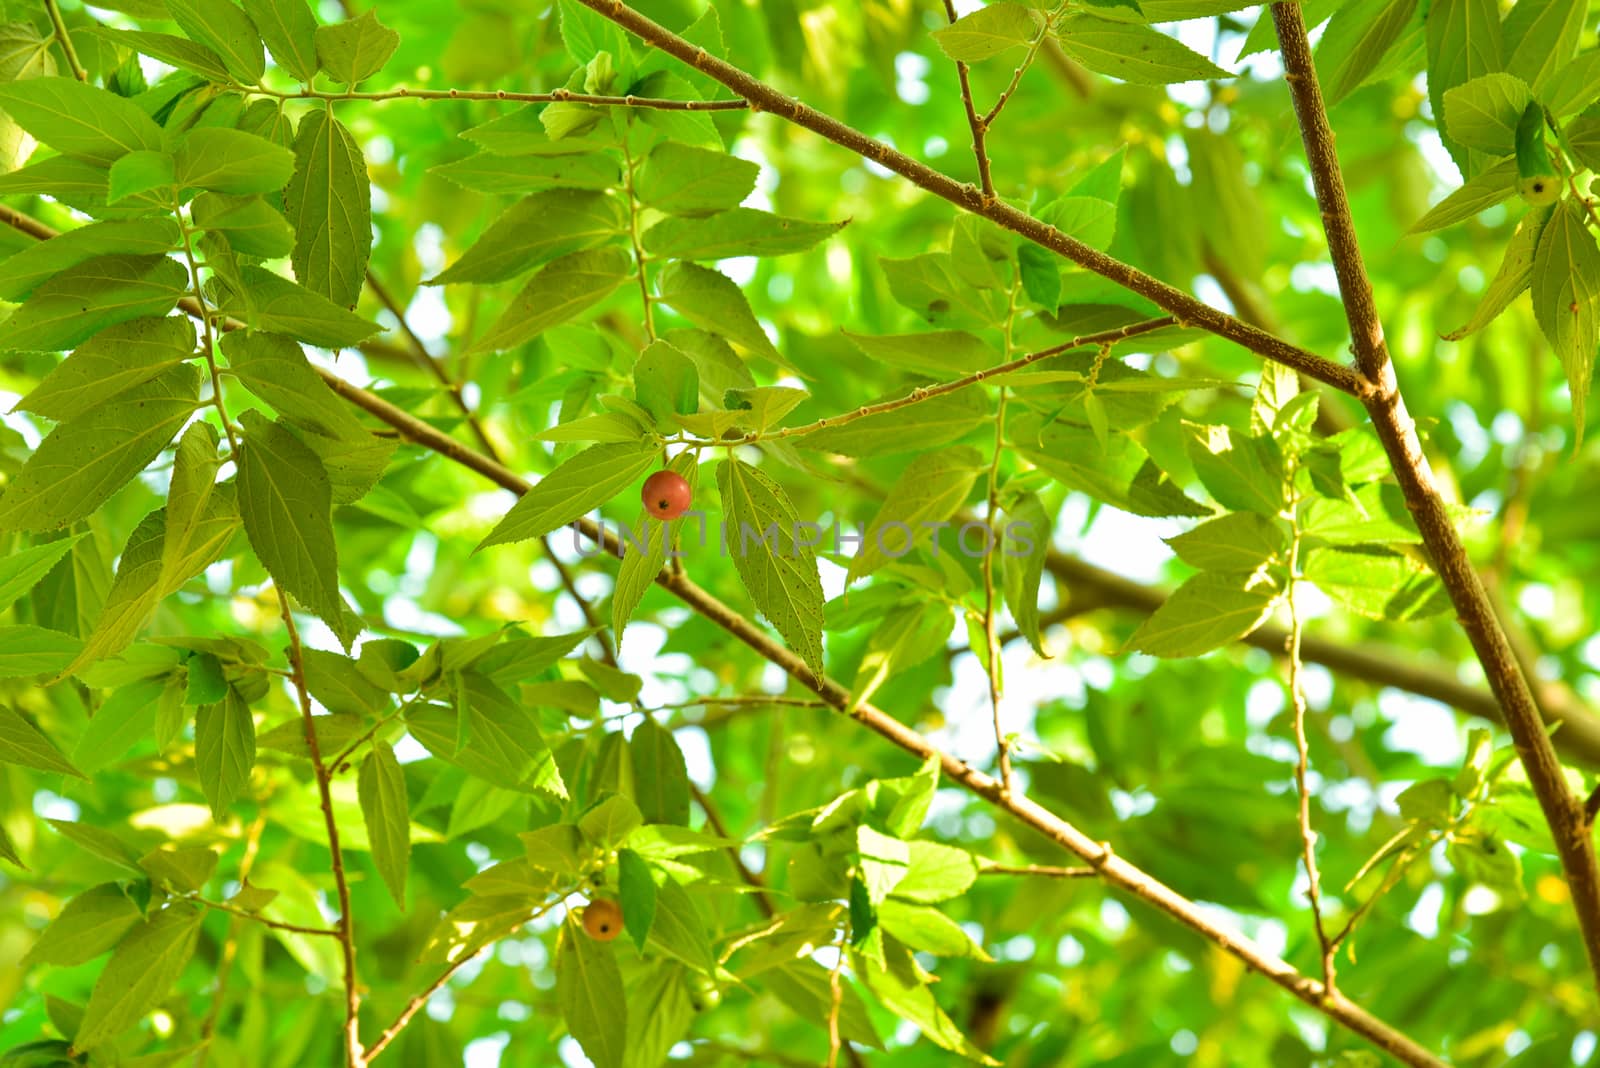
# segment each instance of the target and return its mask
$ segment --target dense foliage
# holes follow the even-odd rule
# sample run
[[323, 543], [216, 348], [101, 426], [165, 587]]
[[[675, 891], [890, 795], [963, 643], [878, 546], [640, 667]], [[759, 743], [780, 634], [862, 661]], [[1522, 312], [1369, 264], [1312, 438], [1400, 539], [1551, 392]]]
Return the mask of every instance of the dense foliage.
[[1377, 1065], [1599, 1064], [1600, 892], [1593, 847], [1599, 696], [1600, 443], [1582, 433], [1599, 331], [1600, 56], [1587, 0], [1326, 0], [1257, 9], [1240, 1], [564, 0], [547, 4], [390, 0], [369, 10], [303, 0], [0, 1], [0, 393], [0, 962], [0, 1066], [583, 1065]]

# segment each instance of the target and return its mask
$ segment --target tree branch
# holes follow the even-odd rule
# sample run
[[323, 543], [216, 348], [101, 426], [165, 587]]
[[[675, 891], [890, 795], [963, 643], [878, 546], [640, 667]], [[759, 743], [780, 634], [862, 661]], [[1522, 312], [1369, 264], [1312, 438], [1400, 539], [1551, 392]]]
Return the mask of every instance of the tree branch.
[[1087, 245], [970, 184], [964, 184], [796, 100], [678, 36], [618, 0], [579, 0], [582, 4], [718, 82], [762, 111], [769, 111], [903, 177], [920, 188], [1054, 252], [1154, 302], [1184, 323], [1229, 339], [1267, 359], [1274, 360], [1344, 392], [1357, 395], [1362, 378], [1350, 368], [1297, 347], [1209, 306], [1184, 292]]
[[[1259, 945], [1217, 922], [1211, 913], [1119, 857], [1109, 848], [1023, 795], [1006, 795], [1000, 782], [930, 743], [925, 737], [869, 703], [853, 703], [848, 689], [829, 678], [816, 676], [798, 656], [683, 575], [666, 570], [658, 575], [655, 582], [817, 695], [829, 705], [917, 758], [937, 758], [946, 778], [1005, 811], [1093, 866], [1106, 881], [1183, 923], [1309, 1005], [1406, 1063], [1421, 1068], [1443, 1068], [1445, 1063], [1408, 1036], [1374, 1016], [1341, 994], [1332, 993]], [[322, 378], [340, 395], [397, 430], [407, 439], [427, 447], [521, 496], [531, 488], [527, 481], [399, 408], [323, 369]], [[624, 550], [616, 535], [586, 516], [573, 525], [612, 556], [620, 557]]]
[[[987, 127], [978, 114], [973, 100], [968, 64], [959, 60], [955, 62], [963, 105], [972, 137], [972, 146], [980, 180], [981, 191], [987, 196], [994, 196], [994, 189], [990, 164], [985, 143]], [[959, 17], [953, 0], [944, 0], [944, 6], [949, 22], [954, 23]]]
[[60, 45], [67, 61], [68, 66], [74, 78], [81, 82], [88, 82], [88, 75], [77, 54], [63, 19], [61, 15], [58, 0], [45, 0], [45, 6], [53, 28], [54, 38]]
[[359, 996], [357, 981], [352, 909], [337, 823], [334, 813], [328, 770], [322, 759], [305, 675], [302, 648], [286, 592], [280, 588], [277, 592], [282, 616], [289, 636], [288, 656], [293, 676], [293, 683], [301, 710], [305, 736], [314, 773], [330, 852], [340, 914], [336, 931], [343, 961], [345, 988], [345, 1041], [347, 1068], [364, 1068], [367, 1058], [359, 1037]]
[[1600, 871], [1582, 802], [1568, 787], [1536, 703], [1477, 574], [1446, 511], [1397, 383], [1357, 240], [1334, 143], [1299, 4], [1273, 3], [1272, 13], [1292, 96], [1363, 383], [1358, 394], [1369, 414], [1437, 571], [1502, 709], [1506, 725], [1550, 828], [1564, 869], [1592, 971], [1600, 984]]

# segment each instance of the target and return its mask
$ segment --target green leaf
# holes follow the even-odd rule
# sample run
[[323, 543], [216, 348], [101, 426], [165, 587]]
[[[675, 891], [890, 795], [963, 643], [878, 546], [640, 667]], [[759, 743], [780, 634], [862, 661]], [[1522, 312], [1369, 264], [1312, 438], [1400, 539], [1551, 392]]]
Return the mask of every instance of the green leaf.
[[928, 905], [912, 904], [888, 898], [877, 907], [877, 918], [884, 930], [911, 948], [943, 957], [965, 957], [986, 962], [992, 959], [954, 920]]
[[1050, 518], [1036, 494], [1026, 492], [1005, 509], [1005, 525], [1000, 529], [1001, 539], [995, 550], [1001, 554], [1000, 562], [1004, 597], [1019, 630], [1039, 656], [1046, 656], [1042, 643], [1038, 598], [1046, 557], [1050, 549]]
[[[1582, 208], [1570, 199], [1560, 204], [1540, 236], [1533, 264], [1531, 284], [1534, 315], [1565, 369], [1571, 393], [1576, 444], [1581, 446], [1586, 417], [1586, 407], [1600, 335], [1600, 249], [1593, 234], [1586, 227]], [[5, 506], [0, 498], [0, 512]]]
[[1583, 111], [1600, 99], [1600, 51], [1591, 51], [1581, 55], [1556, 71], [1543, 85], [1539, 94], [1550, 114], [1557, 118]]
[[365, 716], [377, 715], [387, 711], [391, 703], [388, 692], [373, 684], [350, 658], [323, 650], [305, 649], [302, 658], [307, 687], [313, 697], [332, 713]]
[[615, 197], [592, 191], [556, 189], [528, 196], [503, 213], [458, 260], [426, 284], [485, 283], [507, 280], [563, 255], [605, 243], [626, 231], [622, 201]]
[[[690, 516], [665, 525], [642, 511], [631, 537], [624, 537], [624, 550], [612, 596], [612, 624], [616, 642], [620, 646], [626, 624], [665, 565], [669, 546], [674, 543], [684, 524], [693, 520]], [[697, 454], [684, 450], [673, 458], [667, 467], [685, 478], [693, 489], [697, 487], [699, 467]]]
[[243, 85], [256, 85], [261, 81], [265, 68], [262, 42], [248, 16], [230, 0], [165, 0], [166, 7], [187, 36], [220, 56], [229, 73]]
[[259, 197], [234, 197], [215, 194], [202, 194], [195, 199], [190, 210], [195, 227], [224, 237], [234, 253], [275, 259], [290, 256], [294, 242], [294, 231], [281, 211]]
[[[545, 153], [518, 155], [500, 155], [486, 152], [432, 168], [432, 172], [472, 191], [495, 194], [525, 194], [559, 188], [579, 190], [608, 190], [620, 184], [621, 172], [616, 160], [608, 154], [602, 153], [552, 155]], [[585, 146], [589, 142], [574, 142]]]
[[1544, 3], [1514, 5], [1504, 21], [1502, 31], [1508, 56], [1505, 69], [1520, 78], [1535, 90], [1540, 90], [1554, 73], [1571, 60], [1578, 50], [1588, 10], [1587, 0], [1548, 0]]
[[909, 845], [903, 841], [883, 834], [866, 825], [856, 827], [856, 838], [860, 876], [867, 892], [868, 899], [874, 907], [881, 905], [905, 875], [909, 866]]
[[667, 217], [646, 230], [643, 236], [643, 247], [650, 256], [669, 259], [716, 260], [744, 256], [767, 257], [785, 255], [809, 250], [842, 228], [846, 223], [820, 223], [788, 218], [750, 208], [734, 208], [701, 218]]
[[637, 853], [629, 849], [620, 849], [617, 854], [619, 896], [625, 928], [639, 950], [644, 951], [653, 923], [656, 906], [656, 888], [648, 863]]
[[578, 820], [578, 827], [590, 844], [606, 852], [610, 852], [626, 841], [635, 829], [642, 825], [643, 819], [638, 807], [626, 797], [612, 793], [586, 811]]
[[205, 910], [187, 903], [174, 903], [153, 914], [146, 922], [133, 928], [118, 945], [95, 983], [80, 1027], [73, 1041], [76, 1049], [89, 1051], [133, 1027], [142, 1017], [162, 1001], [187, 964], [193, 952]]
[[216, 869], [219, 858], [215, 850], [202, 846], [182, 847], [164, 845], [147, 853], [140, 861], [141, 867], [148, 872], [153, 880], [180, 892], [195, 893], [201, 891]]
[[536, 718], [477, 672], [462, 672], [460, 715], [467, 718], [468, 743], [458, 751], [454, 751], [460, 725], [454, 723], [447, 754], [421, 738], [434, 754], [451, 760], [465, 770], [503, 788], [525, 792], [542, 791], [558, 798], [566, 797], [566, 789], [552, 755], [538, 729]]
[[1565, 131], [1568, 145], [1579, 163], [1592, 170], [1600, 163], [1600, 116], [1584, 115], [1572, 120], [1567, 126]]
[[91, 223], [29, 246], [0, 263], [0, 300], [21, 302], [50, 277], [95, 257], [116, 254], [163, 254], [177, 247], [182, 238], [176, 224], [170, 219], [142, 219]]
[[725, 338], [732, 343], [784, 366], [788, 365], [757, 322], [746, 298], [734, 282], [717, 271], [687, 262], [675, 262], [660, 275], [660, 299], [701, 329]]
[[54, 774], [62, 774], [83, 778], [87, 777], [72, 765], [47, 737], [19, 713], [7, 706], [0, 704], [0, 764], [12, 764]]
[[642, 351], [634, 367], [635, 396], [639, 405], [662, 420], [675, 413], [686, 415], [696, 413], [700, 390], [698, 371], [694, 363], [683, 353], [666, 341], [654, 341]]
[[513, 348], [570, 319], [605, 298], [633, 274], [630, 256], [620, 248], [603, 248], [570, 253], [549, 263], [533, 276], [491, 327], [468, 349], [469, 353], [501, 351]]
[[140, 151], [127, 154], [119, 159], [110, 167], [106, 192], [109, 203], [117, 204], [129, 198], [150, 194], [145, 200], [170, 201], [176, 191], [176, 162], [168, 152]]
[[628, 748], [634, 772], [634, 796], [645, 823], [687, 826], [689, 821], [690, 791], [685, 759], [671, 731], [652, 720], [648, 719], [633, 732]]
[[327, 473], [318, 457], [280, 424], [268, 422], [257, 413], [248, 412], [241, 416], [244, 432], [238, 455], [238, 508], [251, 546], [276, 583], [326, 622], [337, 633], [345, 632], [343, 601], [338, 589], [337, 554], [331, 519], [332, 498]]
[[556, 961], [557, 998], [570, 1034], [597, 1068], [623, 1068], [626, 1051], [627, 999], [612, 944], [595, 941], [580, 933], [573, 922], [563, 929]]
[[39, 141], [63, 154], [107, 166], [129, 152], [162, 150], [161, 128], [134, 103], [114, 94], [67, 77], [42, 77], [0, 84], [0, 107], [19, 125]]
[[1255, 187], [1248, 182], [1246, 157], [1235, 139], [1202, 129], [1186, 134], [1192, 180], [1190, 202], [1199, 216], [1198, 224], [1205, 241], [1217, 256], [1230, 263], [1246, 278], [1259, 278], [1266, 268], [1267, 240], [1255, 221], [1263, 217], [1264, 209]]
[[577, 454], [559, 465], [523, 495], [478, 546], [479, 550], [493, 545], [538, 538], [572, 522], [615, 497], [655, 463], [658, 455], [653, 447], [633, 443], [595, 445]]
[[218, 486], [204, 505], [203, 518], [196, 520], [182, 546], [172, 546], [169, 556], [164, 556], [166, 517], [164, 508], [151, 513], [136, 527], [123, 552], [104, 607], [80, 653], [64, 673], [76, 673], [86, 665], [121, 651], [132, 641], [161, 600], [212, 562], [238, 530], [239, 520], [231, 485]]
[[880, 456], [943, 445], [961, 437], [992, 419], [992, 406], [980, 392], [973, 390], [943, 394], [909, 406], [872, 415], [845, 424], [827, 427], [796, 439], [796, 447], [806, 450], [838, 453], [854, 457]]
[[258, 396], [269, 403], [289, 424], [319, 432], [333, 438], [361, 438], [366, 433], [348, 405], [331, 390], [308, 361], [299, 344], [285, 337], [271, 334], [236, 331], [223, 336], [219, 347], [228, 360], [228, 371]]
[[595, 633], [595, 629], [585, 629], [562, 635], [552, 635], [534, 638], [515, 638], [500, 643], [472, 662], [472, 668], [501, 686], [525, 683], [538, 677]]
[[1050, 425], [1040, 436], [1038, 448], [1019, 446], [1018, 453], [1066, 486], [1134, 514], [1152, 516], [1209, 516], [1210, 510], [1182, 493], [1139, 445], [1124, 434], [1111, 435], [1103, 447], [1090, 428], [1058, 423]]
[[82, 535], [77, 535], [15, 551], [0, 559], [0, 611], [8, 608], [52, 571], [63, 556], [71, 550]]
[[639, 168], [634, 180], [634, 190], [641, 203], [669, 215], [692, 215], [722, 211], [738, 206], [754, 189], [759, 173], [758, 164], [733, 156], [664, 140], [653, 148]]
[[311, 85], [319, 66], [316, 45], [317, 22], [306, 0], [242, 0], [244, 10], [250, 18], [277, 64], [302, 84]]
[[318, 27], [315, 31], [315, 48], [320, 68], [336, 81], [352, 86], [379, 72], [400, 44], [399, 34], [380, 23], [373, 8], [356, 17], [337, 24]]
[[195, 720], [195, 766], [202, 792], [210, 805], [214, 820], [220, 824], [227, 820], [229, 807], [245, 792], [256, 757], [256, 737], [253, 719], [249, 706], [235, 689], [230, 688], [222, 701], [202, 706], [197, 710]]
[[245, 291], [240, 293], [229, 292], [220, 309], [243, 320], [254, 330], [283, 334], [312, 345], [333, 349], [353, 346], [381, 330], [377, 324], [341, 307], [317, 293], [259, 267], [245, 266], [240, 269]]
[[1279, 557], [1288, 547], [1287, 537], [1280, 523], [1255, 512], [1238, 512], [1212, 519], [1181, 535], [1164, 539], [1184, 562], [1203, 570], [1226, 571], [1251, 571]]
[[295, 172], [296, 154], [264, 138], [236, 129], [201, 127], [189, 131], [178, 144], [174, 154], [176, 180], [179, 185], [237, 195], [269, 193], [283, 188]]
[[1307, 553], [1303, 576], [1340, 604], [1369, 618], [1401, 621], [1422, 618], [1450, 610], [1450, 600], [1435, 574], [1406, 555], [1381, 550], [1357, 551], [1319, 547]]
[[[23, 20], [0, 25], [0, 81], [8, 82], [55, 76], [57, 68], [51, 48], [54, 39], [44, 37], [34, 25]], [[7, 140], [13, 132], [7, 131]]]
[[998, 0], [957, 19], [947, 27], [933, 31], [933, 37], [948, 57], [959, 62], [980, 62], [1019, 46], [1027, 46], [1039, 33], [1039, 24], [1036, 14], [1020, 3]]
[[197, 653], [187, 660], [187, 684], [184, 705], [199, 706], [223, 701], [228, 691], [228, 686], [221, 661], [214, 655], [207, 653]]
[[69, 268], [36, 288], [30, 298], [7, 319], [0, 349], [58, 351], [72, 348], [108, 326], [147, 316], [162, 316], [173, 308], [190, 284], [186, 272], [176, 261], [161, 255], [112, 255], [97, 257]]
[[931, 904], [952, 899], [966, 892], [977, 878], [979, 871], [977, 859], [965, 850], [933, 842], [918, 840], [908, 843], [908, 869], [891, 891], [892, 898]]
[[1024, 288], [1030, 299], [1053, 312], [1060, 303], [1061, 287], [1061, 260], [1053, 253], [1034, 244], [1023, 244], [1018, 249], [1019, 274]]
[[864, 959], [862, 954], [853, 954], [855, 972], [865, 980], [867, 986], [884, 1006], [896, 1015], [916, 1026], [926, 1038], [940, 1047], [985, 1065], [998, 1066], [999, 1062], [989, 1057], [971, 1043], [939, 1005], [930, 988], [919, 979], [908, 951], [898, 947], [888, 953], [889, 967], [883, 968]]
[[405, 909], [405, 888], [410, 851], [410, 822], [405, 775], [390, 745], [378, 738], [361, 764], [358, 776], [358, 794], [375, 865], [391, 895], [401, 910]]
[[[834, 999], [830, 972], [810, 960], [789, 960], [778, 966], [764, 970], [754, 977], [754, 983], [769, 990], [803, 1020], [814, 1025], [830, 1018]], [[840, 1038], [881, 1050], [883, 1045], [864, 1002], [854, 985], [847, 977], [841, 976], [838, 1018]]]
[[814, 672], [821, 674], [823, 654], [821, 637], [824, 599], [814, 550], [797, 539], [799, 520], [795, 507], [781, 487], [762, 472], [734, 458], [718, 465], [718, 482], [728, 529], [728, 548], [741, 579], [757, 610], [771, 623]]
[[1494, 73], [1479, 77], [1454, 88], [1444, 94], [1445, 118], [1452, 137], [1461, 144], [1499, 156], [1510, 155], [1515, 149], [1515, 134], [1518, 122], [1533, 97], [1528, 85], [1521, 79], [1505, 73]]
[[105, 883], [91, 888], [71, 898], [43, 932], [20, 963], [24, 967], [40, 964], [51, 964], [63, 967], [73, 967], [87, 962], [111, 950], [142, 917], [141, 910], [116, 883]]
[[1116, 22], [1087, 13], [1075, 13], [1058, 20], [1055, 32], [1064, 52], [1090, 70], [1136, 84], [1160, 85], [1234, 76], [1176, 40], [1148, 26]]
[[1523, 292], [1530, 287], [1534, 274], [1534, 262], [1540, 239], [1553, 213], [1547, 209], [1534, 209], [1524, 217], [1508, 245], [1497, 273], [1490, 282], [1470, 320], [1461, 327], [1442, 336], [1448, 340], [1458, 340], [1480, 330], [1496, 318]]
[[1202, 483], [1218, 502], [1228, 509], [1253, 511], [1267, 517], [1276, 516], [1284, 507], [1286, 492], [1283, 458], [1276, 440], [1269, 435], [1246, 436], [1225, 425], [1204, 425], [1185, 422], [1187, 452]]
[[1462, 151], [1454, 144], [1445, 118], [1444, 93], [1473, 79], [1504, 69], [1498, 3], [1494, 0], [1432, 0], [1426, 11], [1425, 24], [1429, 99], [1444, 142], [1466, 175], [1481, 169], [1468, 153]]
[[1329, 105], [1336, 104], [1360, 87], [1377, 70], [1411, 23], [1417, 0], [1356, 0], [1338, 9], [1329, 23], [1318, 46], [1316, 58], [1319, 79]]
[[180, 69], [198, 74], [209, 81], [226, 83], [232, 79], [221, 57], [210, 48], [185, 38], [169, 34], [95, 27], [93, 33], [111, 42], [138, 52]]
[[[956, 446], [917, 455], [887, 492], [882, 505], [868, 526], [861, 549], [851, 558], [846, 577], [847, 584], [872, 573], [890, 559], [902, 557], [912, 550], [925, 525], [945, 521], [960, 510], [979, 474], [987, 468], [984, 459], [975, 449], [965, 446]], [[885, 529], [892, 526], [897, 528], [892, 534]]]
[[1473, 217], [1488, 208], [1504, 201], [1516, 192], [1518, 173], [1515, 160], [1505, 160], [1473, 178], [1439, 202], [1410, 228], [1409, 234], [1429, 232]]
[[0, 529], [31, 530], [59, 529], [90, 514], [155, 459], [198, 405], [199, 374], [193, 366], [182, 365], [168, 369], [144, 385], [136, 386], [58, 426], [42, 442], [0, 498]]
[[663, 878], [657, 889], [657, 905], [650, 933], [651, 945], [706, 975], [716, 975], [717, 958], [706, 929], [705, 921], [696, 906], [695, 899], [674, 879], [669, 876]]
[[[295, 168], [284, 191], [286, 215], [296, 234], [291, 261], [300, 284], [342, 308], [354, 307], [362, 289], [371, 245], [370, 183], [361, 147], [346, 127], [326, 110], [310, 110], [300, 120], [294, 143]], [[323, 33], [335, 27], [323, 27], [317, 31], [320, 54]], [[370, 11], [358, 22], [372, 17]]]
[[962, 375], [998, 364], [1001, 357], [996, 350], [975, 335], [962, 331], [935, 331], [898, 335], [861, 335], [844, 329], [843, 334], [865, 354], [875, 360], [893, 367], [918, 373], [943, 376]]
[[1204, 571], [1192, 577], [1177, 589], [1129, 638], [1126, 648], [1165, 658], [1195, 657], [1244, 637], [1266, 620], [1281, 592], [1251, 572]]

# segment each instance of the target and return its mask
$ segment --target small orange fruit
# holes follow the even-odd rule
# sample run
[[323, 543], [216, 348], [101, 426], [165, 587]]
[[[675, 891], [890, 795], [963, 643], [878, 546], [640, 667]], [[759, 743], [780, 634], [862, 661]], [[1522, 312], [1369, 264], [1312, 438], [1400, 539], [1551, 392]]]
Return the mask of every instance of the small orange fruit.
[[597, 941], [612, 941], [623, 931], [623, 914], [617, 903], [606, 899], [595, 899], [581, 911], [581, 921], [586, 934]]
[[678, 519], [689, 509], [693, 493], [688, 482], [674, 470], [660, 470], [651, 475], [643, 484], [642, 499], [648, 514], [663, 522]]

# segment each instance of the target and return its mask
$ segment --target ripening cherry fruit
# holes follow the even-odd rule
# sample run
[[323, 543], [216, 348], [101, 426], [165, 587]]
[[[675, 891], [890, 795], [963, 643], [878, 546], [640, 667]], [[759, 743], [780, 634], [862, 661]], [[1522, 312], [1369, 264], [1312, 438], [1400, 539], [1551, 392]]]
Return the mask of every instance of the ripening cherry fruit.
[[682, 476], [672, 470], [660, 470], [651, 475], [643, 484], [642, 499], [648, 514], [661, 521], [675, 520], [688, 511], [691, 502], [692, 492], [690, 485]]
[[613, 901], [597, 898], [582, 910], [581, 921], [586, 934], [597, 941], [607, 942], [616, 939], [623, 929], [623, 916], [620, 907]]

